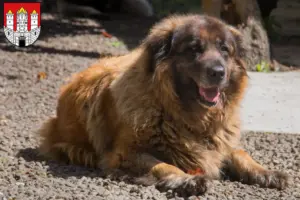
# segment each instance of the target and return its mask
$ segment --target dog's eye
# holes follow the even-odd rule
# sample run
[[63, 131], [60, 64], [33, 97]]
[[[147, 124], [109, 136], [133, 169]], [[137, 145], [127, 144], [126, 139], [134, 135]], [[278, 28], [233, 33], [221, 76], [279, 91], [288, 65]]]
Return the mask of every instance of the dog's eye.
[[191, 45], [190, 48], [193, 52], [202, 53], [203, 51], [203, 49], [201, 45], [195, 44], [196, 45]]
[[221, 45], [220, 48], [221, 51], [224, 52], [229, 53], [229, 49], [228, 46], [224, 45]]
[[191, 50], [196, 51], [199, 49], [196, 45], [192, 45], [194, 46], [191, 46]]

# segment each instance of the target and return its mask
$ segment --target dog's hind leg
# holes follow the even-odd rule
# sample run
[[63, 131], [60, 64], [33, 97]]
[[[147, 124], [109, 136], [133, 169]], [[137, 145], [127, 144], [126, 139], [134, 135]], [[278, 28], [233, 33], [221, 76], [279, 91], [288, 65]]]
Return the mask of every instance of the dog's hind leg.
[[91, 146], [83, 145], [84, 143], [80, 145], [75, 143], [71, 140], [69, 141], [64, 138], [60, 133], [58, 129], [57, 124], [58, 123], [57, 118], [50, 118], [47, 122], [43, 124], [42, 128], [38, 132], [38, 134], [41, 139], [40, 147], [39, 145], [40, 154], [51, 159], [72, 164], [77, 164], [86, 166], [91, 167], [97, 167], [97, 163], [98, 161], [96, 153]]
[[72, 144], [64, 143], [57, 143], [52, 146], [50, 155], [51, 154], [56, 160], [65, 161], [66, 161], [70, 164], [74, 164], [83, 165], [83, 166], [96, 168], [97, 166], [98, 161], [96, 153], [88, 150], [83, 147], [80, 147]]

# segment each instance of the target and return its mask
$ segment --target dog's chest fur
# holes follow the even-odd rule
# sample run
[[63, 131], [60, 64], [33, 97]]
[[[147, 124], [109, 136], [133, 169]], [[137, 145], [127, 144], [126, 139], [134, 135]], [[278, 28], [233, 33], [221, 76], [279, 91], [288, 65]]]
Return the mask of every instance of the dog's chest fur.
[[162, 118], [153, 131], [149, 139], [145, 145], [148, 152], [155, 156], [157, 158], [163, 161], [177, 166], [185, 171], [192, 170], [199, 168], [203, 170], [208, 175], [212, 177], [217, 177], [222, 166], [222, 162], [226, 156], [225, 141], [223, 142], [223, 134], [227, 134], [221, 129], [216, 127], [215, 121], [211, 120], [204, 124], [198, 124], [203, 129], [200, 131], [195, 131], [179, 122], [175, 122], [169, 117], [163, 116]]

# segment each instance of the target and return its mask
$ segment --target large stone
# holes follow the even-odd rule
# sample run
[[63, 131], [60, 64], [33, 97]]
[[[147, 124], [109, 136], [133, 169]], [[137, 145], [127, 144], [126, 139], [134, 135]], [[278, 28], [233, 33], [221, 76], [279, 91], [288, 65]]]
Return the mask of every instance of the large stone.
[[272, 51], [274, 59], [275, 59], [282, 64], [283, 64], [289, 67], [294, 67], [299, 68], [300, 66], [300, 56], [299, 58], [300, 46], [298, 45], [293, 45], [277, 44], [273, 44], [272, 47]]
[[300, 0], [278, 0], [277, 7], [271, 12], [270, 17], [271, 22], [272, 26], [268, 28], [269, 34], [270, 35], [273, 48], [272, 49], [274, 58], [279, 61], [279, 62], [288, 66], [292, 66], [299, 67], [300, 65], [300, 60], [299, 56], [300, 48], [300, 4]]
[[272, 11], [270, 15], [270, 19], [275, 23], [279, 25], [273, 25], [274, 30], [278, 33], [280, 37], [299, 37], [300, 39], [300, 25], [299, 27], [300, 19], [300, 0], [278, 0], [277, 7], [277, 8]]

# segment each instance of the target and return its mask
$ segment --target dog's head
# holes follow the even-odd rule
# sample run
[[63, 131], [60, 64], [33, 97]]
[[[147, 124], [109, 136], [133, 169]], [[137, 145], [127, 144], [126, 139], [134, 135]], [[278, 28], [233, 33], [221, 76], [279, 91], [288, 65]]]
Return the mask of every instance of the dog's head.
[[[213, 17], [194, 15], [186, 15], [184, 16], [173, 16], [163, 20], [154, 26], [144, 43], [149, 49], [153, 58], [153, 63], [149, 68], [150, 72], [153, 73], [155, 78], [162, 84], [164, 88], [173, 89], [174, 96], [177, 96], [184, 105], [193, 106], [199, 106], [199, 104], [203, 107], [210, 108], [225, 100], [226, 96], [241, 92], [239, 86], [242, 80], [246, 76], [246, 70], [242, 60], [244, 49], [242, 43], [242, 37], [238, 30]], [[168, 81], [171, 82], [166, 86]]]

